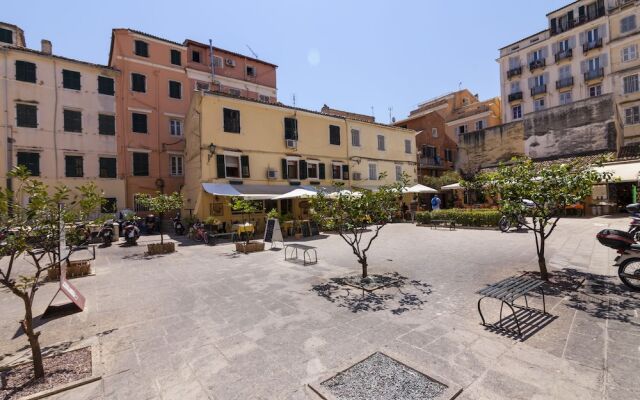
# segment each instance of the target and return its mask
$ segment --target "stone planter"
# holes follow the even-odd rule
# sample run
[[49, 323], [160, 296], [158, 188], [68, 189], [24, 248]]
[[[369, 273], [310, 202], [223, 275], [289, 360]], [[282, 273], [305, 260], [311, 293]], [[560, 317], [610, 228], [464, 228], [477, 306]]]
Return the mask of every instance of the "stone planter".
[[254, 252], [257, 252], [264, 251], [265, 244], [262, 242], [250, 242], [247, 244], [243, 242], [236, 242], [236, 251], [241, 252], [246, 254]]
[[148, 255], [166, 254], [175, 252], [175, 243], [173, 242], [169, 242], [162, 244], [158, 243], [150, 244], [147, 245], [148, 249]]
[[[90, 275], [91, 271], [91, 265], [89, 260], [78, 260], [74, 261], [70, 261], [70, 265], [67, 266], [66, 278], [73, 278]], [[60, 277], [60, 266], [51, 267], [47, 272], [49, 280], [58, 280]]]
[[295, 233], [294, 237], [295, 237], [296, 240], [298, 240], [302, 239], [303, 236], [302, 233]]

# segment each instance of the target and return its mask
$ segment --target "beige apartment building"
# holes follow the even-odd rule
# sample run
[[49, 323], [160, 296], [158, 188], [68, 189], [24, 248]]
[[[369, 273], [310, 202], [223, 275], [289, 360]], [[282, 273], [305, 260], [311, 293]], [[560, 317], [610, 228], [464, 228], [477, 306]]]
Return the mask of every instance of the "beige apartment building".
[[48, 186], [63, 184], [71, 188], [94, 181], [107, 200], [103, 211], [112, 211], [125, 206], [124, 181], [117, 171], [115, 84], [119, 72], [112, 68], [53, 55], [51, 42], [42, 39], [40, 51], [26, 48], [23, 30], [14, 25], [0, 23], [0, 74], [2, 81], [0, 128], [3, 136], [0, 154], [0, 174], [3, 178], [1, 185], [13, 186], [11, 179], [5, 179], [8, 170], [17, 165], [23, 165]]

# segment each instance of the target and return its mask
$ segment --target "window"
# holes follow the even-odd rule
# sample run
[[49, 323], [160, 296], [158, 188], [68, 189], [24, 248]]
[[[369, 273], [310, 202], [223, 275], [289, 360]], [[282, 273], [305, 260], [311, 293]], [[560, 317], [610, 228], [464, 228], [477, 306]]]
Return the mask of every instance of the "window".
[[512, 119], [516, 120], [522, 118], [522, 107], [521, 105], [517, 105], [512, 107]]
[[539, 111], [545, 108], [545, 98], [534, 99], [534, 111]]
[[445, 157], [445, 161], [449, 162], [453, 162], [453, 151], [450, 149], [445, 149], [444, 152]]
[[467, 125], [461, 125], [457, 127], [457, 133], [459, 134], [463, 134], [467, 132]]
[[148, 45], [149, 44], [145, 42], [140, 40], [135, 40], [134, 43], [134, 51], [136, 55], [143, 57], [149, 57]]
[[63, 69], [62, 74], [63, 72], [63, 87], [67, 89], [81, 90], [81, 76], [80, 72]]
[[63, 119], [64, 131], [68, 132], [72, 132], [81, 133], [82, 131], [82, 114], [80, 111], [64, 109], [63, 112]]
[[135, 152], [132, 153], [133, 161], [133, 170], [132, 172], [133, 176], [149, 176], [149, 153]]
[[352, 146], [356, 147], [360, 147], [360, 131], [356, 129], [352, 129], [351, 132]]
[[520, 82], [518, 81], [514, 81], [516, 82], [511, 82], [510, 89], [511, 89], [510, 93], [517, 93], [521, 91], [520, 88]]
[[634, 44], [623, 48], [622, 51], [622, 61], [624, 62], [628, 62], [637, 59], [637, 45]]
[[395, 167], [395, 171], [396, 181], [398, 181], [402, 180], [402, 173], [403, 175], [402, 166], [400, 165], [396, 165]]
[[195, 89], [201, 91], [208, 91], [210, 90], [210, 86], [209, 83], [205, 82], [203, 82], [197, 81], [195, 85]]
[[639, 124], [640, 122], [640, 106], [634, 106], [625, 109], [625, 125], [630, 125]]
[[369, 180], [378, 180], [377, 165], [375, 164], [370, 164], [368, 165], [369, 175]]
[[595, 58], [588, 59], [587, 62], [588, 70], [591, 71], [598, 71], [600, 68], [600, 59], [599, 57], [595, 57]]
[[572, 101], [572, 92], [570, 91], [566, 91], [568, 92], [561, 92], [559, 95], [559, 100], [561, 105], [565, 105], [571, 103]]
[[602, 93], [602, 89], [601, 85], [595, 85], [589, 87], [589, 96], [592, 97], [600, 96]]
[[2, 28], [0, 28], [0, 42], [11, 44], [13, 44], [13, 32], [10, 30]]
[[340, 145], [340, 126], [330, 125], [329, 128], [329, 139], [330, 144], [335, 145]]
[[179, 155], [171, 155], [170, 158], [170, 172], [171, 176], [182, 176], [183, 174], [183, 156]]
[[385, 150], [385, 137], [382, 135], [377, 135], [377, 146], [378, 150], [383, 151]]
[[422, 147], [422, 157], [425, 158], [435, 158], [437, 154], [436, 147], [432, 146], [424, 145]]
[[484, 129], [484, 120], [480, 120], [475, 123], [475, 130], [480, 130]]
[[223, 61], [222, 57], [214, 56], [214, 68], [222, 68], [223, 66]]
[[270, 97], [265, 95], [260, 94], [259, 96], [259, 100], [263, 102], [268, 102], [270, 101]]
[[241, 96], [241, 90], [234, 88], [229, 88], [229, 94], [233, 95], [234, 96]]
[[598, 41], [599, 37], [599, 32], [598, 28], [595, 28], [588, 31], [587, 32], [587, 41], [590, 43], [594, 43]]
[[101, 212], [104, 213], [113, 213], [117, 212], [117, 199], [115, 198], [103, 198], [103, 200], [101, 206]]
[[534, 77], [533, 76], [534, 87], [541, 87], [545, 85], [544, 76], [545, 75], [539, 75]]
[[240, 111], [231, 109], [223, 108], [223, 117], [224, 131], [232, 133], [240, 133]]
[[83, 156], [76, 156], [66, 155], [65, 158], [65, 177], [83, 177]]
[[412, 141], [409, 139], [405, 139], [404, 141], [405, 153], [407, 154], [411, 154], [412, 152]]
[[169, 81], [169, 97], [172, 98], [177, 99], [181, 99], [182, 95], [182, 87], [180, 82], [174, 81]]
[[111, 78], [100, 76], [98, 76], [98, 93], [101, 94], [109, 95], [113, 96], [115, 92], [114, 89], [114, 80]]
[[16, 123], [18, 127], [37, 128], [38, 125], [37, 120], [37, 106], [28, 104], [16, 103]]
[[201, 62], [200, 53], [199, 51], [194, 50], [193, 49], [191, 53], [192, 57], [191, 58], [193, 62], [199, 63]]
[[117, 178], [117, 166], [116, 168], [117, 163], [115, 157], [99, 157], [99, 178]]
[[438, 129], [436, 128], [432, 128], [432, 136], [433, 138], [437, 138], [438, 136]]
[[147, 115], [142, 113], [132, 113], [132, 131], [135, 133], [148, 133], [147, 122]]
[[131, 90], [136, 92], [140, 92], [142, 93], [146, 92], [146, 76], [141, 74], [136, 73], [132, 73], [131, 76]]
[[319, 163], [315, 162], [307, 161], [307, 175], [309, 179], [319, 179]]
[[626, 17], [625, 17], [620, 20], [620, 29], [621, 33], [626, 33], [632, 31], [636, 29], [636, 16], [634, 15], [630, 15]]
[[147, 207], [144, 205], [140, 203], [140, 198], [138, 194], [135, 194], [134, 197], [134, 210], [137, 212], [145, 211], [149, 211]]
[[17, 164], [26, 168], [30, 172], [31, 176], [40, 176], [40, 171], [39, 164], [40, 154], [33, 152], [17, 152]]
[[297, 140], [298, 136], [297, 119], [293, 118], [284, 118], [284, 125], [285, 133], [284, 131], [285, 140]]
[[30, 62], [22, 61], [17, 60], [15, 63], [16, 70], [15, 75], [15, 79], [19, 81], [35, 83], [36, 81], [36, 64]]
[[249, 76], [255, 77], [256, 75], [256, 71], [255, 67], [251, 66], [246, 66], [246, 75]]
[[173, 49], [171, 50], [170, 51], [170, 60], [171, 64], [176, 65], [181, 65], [181, 54], [179, 50], [175, 50]]
[[560, 68], [559, 69], [559, 78], [560, 80], [567, 79], [571, 78], [571, 65], [566, 65]]
[[569, 40], [570, 39], [564, 39], [559, 42], [558, 45], [559, 52], [565, 52], [569, 50], [570, 49]]
[[182, 120], [176, 119], [170, 119], [170, 135], [173, 136], [182, 136]]
[[115, 115], [99, 114], [98, 119], [98, 133], [101, 135], [115, 135]]
[[623, 78], [624, 93], [626, 94], [638, 92], [640, 90], [639, 87], [638, 76], [636, 73], [635, 75], [631, 75]]
[[298, 167], [299, 162], [298, 160], [288, 159], [286, 161], [287, 168], [286, 171], [288, 180], [289, 179], [298, 179], [299, 176], [298, 171], [299, 173], [299, 165]]
[[532, 60], [534, 61], [538, 61], [543, 59], [542, 49], [535, 50], [537, 51], [532, 52]]

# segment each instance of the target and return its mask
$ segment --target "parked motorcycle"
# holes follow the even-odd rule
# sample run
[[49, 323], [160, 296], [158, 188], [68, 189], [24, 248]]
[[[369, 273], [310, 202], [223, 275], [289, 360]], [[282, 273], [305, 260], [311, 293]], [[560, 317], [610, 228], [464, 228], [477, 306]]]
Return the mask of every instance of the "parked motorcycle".
[[626, 206], [626, 210], [629, 212], [631, 219], [628, 231], [633, 236], [636, 241], [640, 241], [640, 203], [633, 203], [635, 204], [630, 204]]
[[[499, 229], [503, 232], [509, 231], [512, 226], [515, 225], [517, 230], [519, 230], [527, 224], [526, 219], [523, 214], [519, 213], [520, 214], [504, 214], [499, 221], [498, 224]], [[535, 206], [535, 205], [531, 200], [523, 199], [523, 203], [526, 208], [531, 208]]]
[[181, 214], [177, 214], [175, 218], [173, 219], [173, 223], [174, 231], [176, 235], [184, 235], [185, 231], [185, 229], [184, 225], [181, 220], [180, 215]]
[[113, 220], [107, 220], [103, 225], [98, 234], [98, 237], [102, 239], [102, 242], [105, 247], [111, 246], [113, 239], [113, 238], [115, 234], [113, 226], [114, 222]]
[[621, 281], [629, 288], [636, 291], [640, 291], [640, 244], [636, 240], [635, 235], [621, 230], [606, 229], [601, 231], [597, 234], [597, 238], [600, 243], [608, 247], [615, 249], [619, 255], [615, 258], [615, 262], [614, 266], [618, 266], [618, 275]]
[[159, 230], [158, 228], [159, 226], [158, 219], [155, 215], [151, 214], [150, 214], [145, 217], [144, 222], [145, 233], [148, 234], [152, 234]]
[[140, 235], [140, 230], [136, 224], [132, 221], [124, 221], [123, 228], [125, 240], [127, 245], [131, 245], [132, 246], [137, 244], [137, 241]]

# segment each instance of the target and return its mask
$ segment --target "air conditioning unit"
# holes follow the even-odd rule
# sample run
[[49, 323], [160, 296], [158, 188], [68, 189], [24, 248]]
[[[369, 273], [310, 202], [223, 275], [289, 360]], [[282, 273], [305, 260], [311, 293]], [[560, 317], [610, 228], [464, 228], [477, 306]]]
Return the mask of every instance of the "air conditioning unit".
[[235, 67], [236, 65], [236, 64], [235, 60], [228, 58], [226, 59], [225, 60], [225, 65], [232, 67]]
[[276, 179], [277, 179], [277, 174], [276, 170], [270, 169], [268, 169], [267, 172], [267, 179], [271, 180]]
[[296, 149], [297, 147], [297, 140], [287, 139], [286, 142], [286, 146], [287, 148]]
[[362, 179], [361, 174], [360, 172], [354, 172], [352, 175], [352, 179], [356, 181], [358, 181]]
[[203, 91], [208, 91], [210, 90], [210, 86], [209, 83], [205, 82], [196, 82], [196, 90]]

